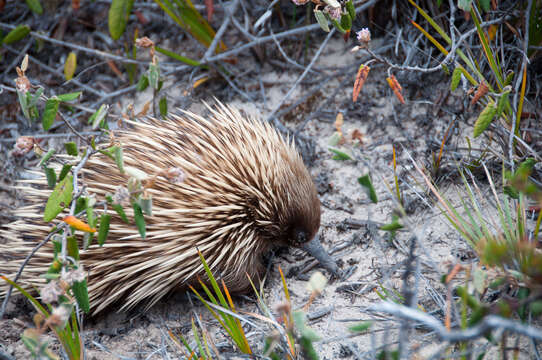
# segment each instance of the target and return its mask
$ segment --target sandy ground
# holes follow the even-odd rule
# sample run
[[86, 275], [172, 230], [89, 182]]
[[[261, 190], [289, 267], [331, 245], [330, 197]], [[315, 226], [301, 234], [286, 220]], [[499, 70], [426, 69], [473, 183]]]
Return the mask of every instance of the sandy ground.
[[[309, 168], [318, 187], [322, 204], [321, 238], [324, 247], [333, 251], [333, 256], [344, 270], [352, 270], [346, 279], [332, 279], [321, 295], [315, 299], [308, 311], [309, 323], [324, 340], [314, 344], [322, 359], [353, 358], [352, 353], [367, 353], [372, 347], [395, 342], [399, 325], [378, 317], [374, 332], [349, 338], [348, 327], [360, 321], [374, 318], [365, 309], [380, 300], [376, 290], [401, 291], [403, 273], [410, 240], [413, 234], [418, 235], [422, 277], [418, 288], [418, 301], [428, 311], [442, 307], [445, 291], [439, 279], [456, 262], [472, 262], [472, 251], [435, 211], [434, 207], [427, 207], [409, 187], [403, 186], [412, 231], [399, 231], [395, 239], [391, 241], [389, 234], [378, 230], [378, 226], [390, 222], [395, 200], [385, 183], [393, 187], [392, 144], [396, 145], [400, 177], [414, 184], [410, 176], [415, 174], [407, 153], [426, 166], [430, 161], [431, 139], [439, 143], [451, 119], [440, 112], [436, 117], [433, 107], [419, 100], [435, 100], [439, 92], [444, 92], [448, 85], [446, 77], [426, 79], [429, 86], [424, 90], [406, 91], [409, 104], [400, 106], [387, 87], [382, 69], [377, 67], [372, 71], [357, 103], [343, 100], [351, 97], [352, 78], [327, 109], [332, 110], [310, 121], [301, 133], [316, 141], [316, 158]], [[185, 294], [176, 294], [145, 312], [137, 310], [130, 313], [111, 313], [87, 321], [84, 326], [87, 359], [159, 359], [176, 358], [181, 354], [169, 338], [168, 330], [190, 336], [190, 318], [199, 315], [226, 358], [235, 352], [219, 327], [202, 305]], [[308, 277], [316, 271], [325, 271], [313, 265], [314, 261], [298, 249], [289, 249], [275, 253], [264, 286], [264, 302], [274, 311], [285, 299], [277, 266], [284, 270], [295, 309], [305, 305], [309, 297], [306, 287]], [[31, 310], [19, 299], [14, 299], [9, 308], [10, 318], [0, 321], [0, 347], [18, 359], [27, 358], [28, 354], [18, 336], [31, 321]], [[264, 79], [276, 81], [277, 85], [266, 89], [266, 104], [248, 103], [239, 99], [229, 102], [247, 112], [263, 118], [276, 106], [295, 80], [293, 75], [267, 70]], [[344, 114], [343, 132], [347, 138], [356, 128], [363, 134], [361, 146], [348, 141], [341, 148], [361, 160], [334, 161], [328, 143], [335, 130], [334, 121], [338, 111]], [[317, 63], [316, 67], [347, 64], [357, 67], [360, 62], [340, 38], [333, 40]], [[372, 203], [356, 179], [369, 172], [372, 177], [379, 200], [377, 204]], [[258, 322], [266, 331], [246, 326], [250, 343], [257, 349], [262, 349], [265, 334], [271, 332], [264, 322]], [[238, 310], [259, 313], [256, 296], [249, 294], [235, 299]], [[303, 104], [308, 112], [326, 99], [326, 92], [334, 89], [341, 83], [336, 79], [327, 83], [312, 104]], [[433, 339], [420, 332], [416, 338], [417, 344], [427, 346], [420, 355], [422, 359], [438, 349], [430, 345]], [[300, 105], [289, 114], [287, 125], [294, 128], [305, 117]], [[125, 98], [122, 104], [135, 103], [142, 106], [149, 94], [139, 94], [137, 98]], [[168, 93], [172, 100], [185, 89], [169, 83]], [[285, 104], [292, 104], [304, 91], [305, 87], [299, 87]], [[445, 191], [452, 198], [457, 190], [456, 185], [447, 185]], [[3, 191], [1, 201], [14, 205]], [[450, 95], [448, 102], [458, 101], [459, 95]], [[197, 112], [201, 105], [193, 105], [190, 109]], [[385, 327], [390, 331], [377, 331]]]

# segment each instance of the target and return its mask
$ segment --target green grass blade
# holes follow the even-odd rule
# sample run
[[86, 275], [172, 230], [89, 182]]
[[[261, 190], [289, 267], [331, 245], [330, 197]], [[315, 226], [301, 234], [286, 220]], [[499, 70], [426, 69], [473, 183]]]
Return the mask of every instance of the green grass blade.
[[[450, 46], [451, 44], [451, 39], [441, 27], [419, 6], [412, 0], [408, 1], [414, 6], [425, 19]], [[460, 49], [456, 49], [456, 52], [458, 55], [465, 63], [478, 77], [480, 81], [485, 79], [478, 69], [474, 65], [468, 58]], [[471, 83], [472, 83], [471, 79], [474, 80], [469, 74]], [[476, 80], [473, 84], [477, 85]], [[464, 74], [467, 72], [465, 70]], [[492, 92], [494, 90], [490, 89]]]
[[[235, 323], [235, 319], [229, 315], [217, 310], [218, 312], [217, 316], [221, 317], [224, 324], [230, 331], [232, 338], [236, 338], [238, 337], [235, 333], [236, 326]], [[221, 306], [229, 310], [231, 309], [227, 305], [223, 306], [215, 297], [210, 290], [204, 283], [200, 281], [200, 284], [207, 295], [211, 301], [214, 305]], [[213, 275], [213, 279], [216, 283], [216, 280]], [[215, 310], [212, 312], [216, 314]]]
[[204, 359], [206, 359], [206, 356], [203, 349], [199, 336], [197, 328], [194, 321], [194, 318], [192, 318], [191, 321], [192, 325], [192, 329], [193, 335], [197, 345], [199, 352], [200, 356]]
[[40, 304], [38, 300], [31, 295], [21, 287], [17, 284], [3, 275], [0, 275], [0, 279], [1, 278], [5, 281], [11, 285], [16, 289], [29, 300], [31, 301], [35, 308], [47, 317], [51, 316], [50, 315], [48, 311]]
[[215, 319], [219, 322], [222, 327], [229, 335], [233, 340], [234, 336], [230, 329], [223, 320], [221, 316], [214, 311], [214, 310], [200, 294], [192, 287], [191, 288], [191, 289], [195, 294], [198, 298], [211, 313]]
[[156, 51], [172, 58], [179, 61], [191, 66], [200, 66], [200, 62], [197, 61], [183, 56], [178, 54], [174, 52], [157, 46], [158, 47], [155, 47]]
[[210, 269], [210, 268], [205, 260], [201, 251], [198, 251], [199, 256], [203, 264], [205, 271], [207, 274], [216, 295], [220, 301], [220, 303], [223, 307], [228, 308], [228, 305], [217, 282]]
[[477, 11], [475, 10], [475, 6], [472, 6], [471, 11], [471, 15], [477, 29], [477, 32], [481, 42], [485, 55], [497, 81], [497, 85], [500, 91], [504, 90], [503, 89], [504, 80], [501, 73], [498, 68], [494, 53], [492, 51], [485, 33], [481, 27], [480, 22]]

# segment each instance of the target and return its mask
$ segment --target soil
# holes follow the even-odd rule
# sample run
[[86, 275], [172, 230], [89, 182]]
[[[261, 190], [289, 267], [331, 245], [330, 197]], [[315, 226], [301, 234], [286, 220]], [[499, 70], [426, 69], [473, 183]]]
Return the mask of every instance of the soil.
[[[351, 91], [357, 68], [367, 54], [350, 52], [352, 45], [337, 37], [330, 41], [314, 68], [334, 74], [328, 84], [300, 85], [280, 109], [286, 109], [318, 85], [320, 89], [280, 118], [289, 129], [301, 128], [300, 137], [314, 144], [314, 151], [305, 153], [310, 171], [317, 185], [322, 205], [320, 240], [347, 274], [345, 278], [335, 279], [299, 249], [283, 249], [270, 256], [268, 273], [263, 284], [263, 301], [276, 317], [278, 309], [286, 300], [278, 269], [283, 269], [294, 309], [306, 306], [310, 296], [307, 286], [309, 276], [321, 270], [330, 282], [307, 308], [308, 324], [322, 338], [313, 345], [322, 359], [361, 358], [352, 354], [370, 355], [371, 349], [393, 342], [399, 334], [399, 325], [390, 318], [369, 311], [369, 307], [380, 301], [382, 295], [403, 292], [403, 277], [410, 260], [408, 255], [413, 236], [417, 237], [417, 251], [421, 283], [416, 284], [410, 279], [408, 285], [416, 289], [417, 299], [422, 309], [443, 320], [442, 309], [446, 300], [446, 290], [440, 279], [456, 264], [476, 263], [474, 253], [438, 212], [423, 186], [410, 158], [421, 166], [431, 168], [432, 154], [436, 153], [452, 119], [452, 114], [439, 108], [460, 108], [464, 99], [461, 91], [449, 93], [448, 77], [439, 73], [424, 75], [418, 85], [405, 85], [406, 105], [400, 104], [387, 85], [385, 68], [374, 65], [357, 103], [351, 101]], [[184, 292], [163, 300], [149, 310], [137, 309], [128, 313], [111, 312], [85, 321], [83, 331], [87, 359], [162, 359], [179, 357], [183, 353], [167, 332], [184, 335], [193, 344], [190, 319], [199, 317], [219, 350], [226, 358], [240, 356], [218, 324], [195, 298]], [[224, 96], [220, 99], [264, 120], [277, 105], [300, 73], [283, 71], [266, 64], [262, 72], [265, 86], [266, 102], [249, 102], [238, 96]], [[13, 297], [8, 307], [7, 318], [0, 320], [0, 349], [17, 359], [27, 359], [29, 354], [20, 338], [21, 332], [32, 324], [33, 310], [19, 297]], [[2, 173], [0, 186], [1, 222], [10, 221], [9, 212], [20, 203], [17, 193], [7, 187], [37, 160], [31, 153], [20, 159], [8, 154], [12, 143], [2, 142]], [[212, 102], [212, 95], [223, 95], [207, 84], [186, 97], [186, 86], [169, 80], [165, 85], [170, 103], [199, 113], [201, 99]], [[394, 187], [393, 146], [397, 153], [397, 170], [408, 215], [408, 228], [397, 231], [394, 237], [378, 227], [391, 222], [397, 200]], [[341, 130], [347, 142], [338, 146], [356, 160], [334, 160], [328, 144], [336, 131], [335, 120], [339, 112], [345, 117]], [[460, 186], [447, 169], [453, 168], [453, 162], [445, 156], [440, 174], [441, 189], [457, 205]], [[261, 328], [245, 325], [249, 342], [256, 350], [263, 347], [265, 336], [272, 333], [272, 326], [249, 316]], [[243, 314], [260, 313], [257, 297], [250, 293], [234, 297], [236, 308]], [[420, 359], [439, 351], [433, 344], [434, 336], [426, 337], [423, 329], [418, 329], [413, 336], [418, 345]], [[147, 92], [124, 96], [119, 108], [136, 103], [136, 113], [153, 94]], [[379, 202], [373, 204], [357, 178], [370, 173]], [[373, 331], [353, 337], [347, 328], [364, 320], [374, 320]], [[466, 123], [457, 123], [448, 146], [463, 146], [460, 134], [472, 130]], [[325, 106], [302, 127], [303, 121], [326, 101]], [[361, 141], [352, 141], [353, 133], [361, 134]], [[350, 72], [344, 76], [330, 67]], [[330, 101], [328, 95], [338, 89], [338, 93]], [[52, 350], [58, 349], [58, 344], [52, 338]], [[519, 358], [529, 358], [520, 350]], [[55, 146], [52, 138], [46, 146]], [[17, 128], [10, 133], [17, 136]]]

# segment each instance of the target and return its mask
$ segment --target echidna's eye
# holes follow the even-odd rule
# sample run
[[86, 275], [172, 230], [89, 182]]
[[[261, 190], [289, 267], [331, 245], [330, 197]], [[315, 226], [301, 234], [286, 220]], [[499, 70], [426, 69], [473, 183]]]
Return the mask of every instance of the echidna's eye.
[[294, 228], [291, 240], [293, 246], [297, 246], [298, 247], [310, 240], [306, 231], [299, 227], [295, 227], [297, 228]]

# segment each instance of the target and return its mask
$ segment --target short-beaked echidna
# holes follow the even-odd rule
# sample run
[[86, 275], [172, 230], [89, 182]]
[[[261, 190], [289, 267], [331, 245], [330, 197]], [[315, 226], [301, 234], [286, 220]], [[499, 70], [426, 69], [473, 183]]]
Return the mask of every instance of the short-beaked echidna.
[[[173, 290], [196, 284], [198, 278], [207, 279], [197, 251], [202, 253], [214, 274], [224, 281], [231, 292], [247, 290], [249, 283], [246, 274], [256, 277], [262, 270], [262, 254], [276, 245], [300, 246], [315, 238], [320, 224], [320, 204], [314, 184], [292, 141], [286, 140], [268, 123], [242, 116], [235, 108], [218, 104], [207, 118], [188, 112], [162, 120], [149, 119], [145, 122], [129, 122], [132, 129], [115, 131], [115, 139], [123, 145], [125, 166], [142, 170], [147, 174], [158, 174], [171, 169], [180, 169], [185, 179], [181, 182], [173, 182], [159, 175], [147, 191], [152, 197], [152, 215], [146, 217], [146, 239], [141, 238], [135, 225], [124, 224], [110, 208], [109, 213], [113, 216], [107, 242], [101, 247], [95, 243], [81, 253], [81, 260], [88, 275], [88, 289], [94, 313], [116, 302], [124, 310], [143, 302], [149, 306]], [[42, 221], [43, 207], [49, 194], [44, 177], [18, 188], [31, 203], [15, 212], [22, 218], [0, 229], [0, 272], [12, 277], [29, 251], [48, 234], [50, 226]], [[82, 178], [88, 192], [100, 200], [128, 182], [129, 177], [119, 171], [113, 160], [98, 153], [85, 166]], [[44, 282], [39, 276], [47, 271], [53, 256], [52, 245], [48, 244], [37, 252], [26, 267], [19, 282], [27, 288]], [[5, 295], [7, 288], [5, 282], [0, 282], [0, 297]], [[134, 215], [129, 206], [125, 206], [128, 216]]]

